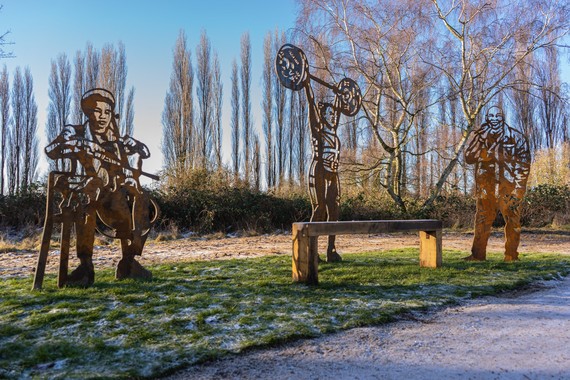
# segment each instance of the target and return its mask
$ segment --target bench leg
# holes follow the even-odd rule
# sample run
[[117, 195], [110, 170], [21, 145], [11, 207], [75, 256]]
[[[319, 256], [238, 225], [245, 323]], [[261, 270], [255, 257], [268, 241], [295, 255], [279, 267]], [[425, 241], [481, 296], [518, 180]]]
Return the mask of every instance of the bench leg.
[[297, 229], [295, 225], [293, 225], [293, 244], [292, 267], [292, 278], [294, 282], [303, 282], [309, 285], [318, 285], [318, 264], [317, 237], [309, 237], [303, 229]]
[[434, 268], [442, 266], [442, 230], [437, 230], [435, 231], [419, 231], [420, 241], [420, 267], [430, 267]]

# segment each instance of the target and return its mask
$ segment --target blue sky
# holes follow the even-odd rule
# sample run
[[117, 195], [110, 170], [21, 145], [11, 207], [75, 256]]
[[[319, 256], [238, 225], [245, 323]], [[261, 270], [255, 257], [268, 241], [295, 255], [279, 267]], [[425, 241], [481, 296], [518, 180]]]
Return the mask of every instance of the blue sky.
[[[193, 0], [181, 1], [117, 0], [83, 1], [61, 0], [5, 0], [0, 2], [3, 6], [0, 16], [0, 31], [10, 30], [8, 40], [16, 44], [7, 47], [17, 58], [0, 60], [0, 65], [6, 64], [11, 76], [16, 66], [30, 67], [34, 80], [36, 101], [38, 105], [39, 121], [38, 129], [43, 148], [46, 110], [48, 106], [48, 79], [51, 62], [60, 53], [66, 53], [70, 59], [90, 41], [98, 50], [106, 43], [117, 44], [120, 40], [125, 44], [128, 69], [127, 89], [135, 86], [135, 137], [149, 145], [152, 157], [143, 164], [146, 171], [155, 172], [162, 168], [161, 142], [162, 134], [161, 117], [172, 66], [172, 50], [180, 30], [185, 30], [194, 65], [195, 52], [202, 30], [206, 31], [212, 46], [219, 54], [224, 85], [224, 117], [225, 121], [224, 140], [224, 157], [227, 162], [230, 157], [229, 143], [231, 136], [229, 125], [231, 83], [230, 78], [231, 65], [234, 58], [239, 62], [240, 40], [243, 33], [249, 32], [252, 45], [252, 103], [255, 127], [261, 135], [260, 87], [262, 71], [263, 40], [267, 32], [277, 28], [286, 31], [294, 27], [296, 9], [295, 0]], [[45, 160], [40, 169], [45, 169]]]

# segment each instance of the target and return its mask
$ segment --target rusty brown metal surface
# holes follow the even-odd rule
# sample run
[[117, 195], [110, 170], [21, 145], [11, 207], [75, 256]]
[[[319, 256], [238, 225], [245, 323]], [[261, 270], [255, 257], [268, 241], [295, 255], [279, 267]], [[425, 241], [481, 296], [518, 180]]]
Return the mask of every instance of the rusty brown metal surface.
[[477, 204], [475, 223], [475, 231], [471, 255], [465, 259], [472, 260], [485, 260], [487, 243], [489, 238], [493, 222], [500, 211], [505, 221], [505, 250], [504, 257], [505, 261], [511, 261], [518, 260], [518, 250], [521, 228], [520, 220], [522, 199], [526, 191], [526, 186], [530, 170], [531, 158], [528, 140], [522, 133], [506, 124], [504, 118], [504, 113], [500, 107], [493, 106], [487, 111], [485, 122], [473, 132], [465, 152], [465, 163], [475, 165], [476, 196]]
[[[140, 175], [155, 179], [159, 178], [142, 170], [142, 161], [151, 155], [145, 144], [127, 135], [121, 136], [118, 127], [118, 115], [114, 113], [115, 101], [113, 94], [104, 89], [96, 88], [86, 92], [82, 98], [81, 107], [88, 120], [82, 125], [66, 125], [61, 132], [44, 150], [50, 159], [63, 161], [67, 170], [51, 172], [48, 178], [48, 193], [44, 231], [35, 274], [33, 289], [41, 289], [50, 242], [54, 224], [61, 224], [61, 250], [58, 286], [74, 285], [87, 287], [94, 283], [94, 270], [92, 259], [95, 234], [96, 230], [109, 237], [121, 239], [122, 257], [116, 271], [116, 278], [152, 278], [151, 272], [142, 267], [135, 259], [142, 251], [152, 224], [157, 220], [159, 208], [139, 183]], [[67, 270], [71, 231], [74, 226], [76, 235], [76, 252], [81, 264], [68, 275]]]
[[[308, 61], [303, 51], [294, 45], [286, 44], [279, 49], [276, 58], [276, 73], [282, 85], [290, 90], [299, 91], [304, 89], [308, 105], [312, 147], [312, 160], [309, 172], [309, 191], [312, 204], [312, 214], [311, 221], [337, 221], [339, 216], [340, 185], [338, 171], [341, 144], [337, 132], [340, 115], [353, 116], [357, 114], [360, 109], [362, 99], [359, 86], [351, 79], [345, 78], [336, 84], [330, 84], [321, 79], [310, 74]], [[334, 99], [332, 103], [316, 101], [312, 86], [312, 81], [334, 92]], [[327, 250], [327, 261], [338, 261], [342, 258], [336, 251], [334, 235], [330, 235]]]

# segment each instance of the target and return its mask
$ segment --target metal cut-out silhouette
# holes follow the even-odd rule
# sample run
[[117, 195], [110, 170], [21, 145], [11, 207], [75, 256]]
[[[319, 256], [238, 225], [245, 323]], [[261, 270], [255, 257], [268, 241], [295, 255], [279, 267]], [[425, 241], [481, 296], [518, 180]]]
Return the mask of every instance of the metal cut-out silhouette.
[[486, 112], [486, 121], [479, 128], [474, 131], [466, 149], [465, 156], [466, 164], [475, 164], [476, 196], [477, 200], [474, 238], [472, 248], [472, 254], [465, 259], [481, 261], [486, 259], [486, 248], [492, 225], [499, 210], [505, 221], [505, 248], [504, 261], [518, 261], [518, 250], [521, 229], [520, 218], [522, 200], [526, 190], [526, 186], [530, 170], [531, 158], [528, 140], [523, 134], [505, 123], [504, 114], [501, 108], [493, 106]]
[[[277, 75], [282, 85], [290, 90], [297, 91], [304, 89], [308, 104], [312, 146], [312, 161], [309, 173], [309, 191], [313, 209], [311, 221], [337, 221], [339, 216], [340, 185], [338, 172], [341, 143], [337, 133], [340, 114], [351, 116], [356, 115], [360, 109], [362, 99], [359, 86], [352, 79], [344, 78], [337, 85], [332, 85], [310, 74], [308, 61], [303, 51], [294, 45], [286, 44], [279, 49], [276, 58], [276, 69]], [[311, 80], [333, 91], [335, 95], [333, 103], [316, 101], [311, 84]], [[340, 261], [342, 257], [336, 252], [335, 241], [335, 236], [331, 235], [328, 240], [327, 261]]]
[[[61, 248], [58, 286], [72, 285], [87, 287], [94, 283], [94, 268], [92, 258], [96, 230], [108, 237], [121, 239], [122, 257], [116, 269], [116, 279], [130, 278], [147, 279], [152, 277], [151, 273], [134, 259], [141, 254], [151, 227], [158, 217], [158, 207], [141, 186], [139, 180], [141, 175], [158, 180], [157, 176], [142, 171], [142, 161], [151, 155], [145, 144], [127, 135], [121, 136], [118, 127], [118, 115], [114, 111], [115, 99], [112, 93], [104, 89], [96, 88], [86, 92], [81, 99], [81, 107], [88, 120], [82, 125], [66, 125], [61, 132], [44, 150], [50, 159], [66, 161], [69, 170], [50, 172], [48, 179], [48, 190], [44, 231], [34, 279], [34, 289], [41, 289], [51, 237], [54, 224], [61, 224]], [[76, 232], [76, 252], [81, 264], [68, 275], [67, 270], [72, 226]]]

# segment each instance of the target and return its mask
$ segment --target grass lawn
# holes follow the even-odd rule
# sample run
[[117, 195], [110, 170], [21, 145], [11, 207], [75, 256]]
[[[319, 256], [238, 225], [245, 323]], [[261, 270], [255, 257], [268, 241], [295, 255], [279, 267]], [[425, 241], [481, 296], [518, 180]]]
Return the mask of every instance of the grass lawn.
[[456, 303], [462, 300], [519, 288], [535, 281], [559, 278], [570, 273], [570, 257], [552, 254], [523, 254], [519, 263], [502, 263], [502, 255], [490, 254], [487, 263], [463, 262], [464, 252], [444, 250], [444, 267], [437, 269], [419, 268], [417, 249], [402, 249], [381, 253], [345, 254], [341, 263], [321, 265], [319, 271], [320, 286], [313, 288], [291, 282], [291, 260], [289, 256], [275, 256], [240, 260], [175, 263], [151, 267], [155, 279], [147, 282], [115, 281], [111, 270], [96, 272], [95, 286], [88, 289], [57, 289], [55, 276], [46, 276], [43, 292], [31, 291], [32, 278], [0, 280], [0, 378], [110, 378], [153, 377], [211, 358], [253, 347], [360, 326], [386, 323], [405, 312]]

